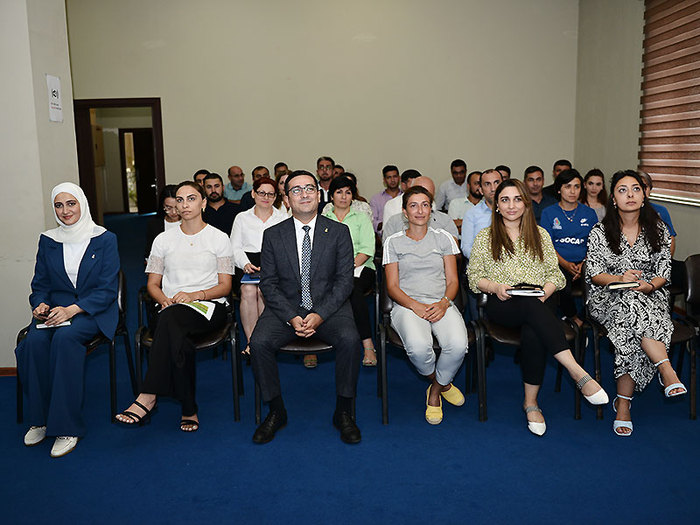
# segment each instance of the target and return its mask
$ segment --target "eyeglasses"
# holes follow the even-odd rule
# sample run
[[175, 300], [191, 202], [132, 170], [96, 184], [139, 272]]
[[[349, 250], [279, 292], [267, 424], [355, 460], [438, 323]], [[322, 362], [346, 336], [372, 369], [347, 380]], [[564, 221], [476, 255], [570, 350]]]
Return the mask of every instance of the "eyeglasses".
[[317, 187], [311, 184], [304, 186], [296, 186], [289, 189], [288, 193], [297, 196], [301, 196], [302, 192], [308, 195], [314, 195], [317, 191]]
[[255, 192], [258, 196], [262, 197], [273, 198], [276, 196], [276, 193], [272, 192], [266, 192], [258, 190], [255, 191]]
[[334, 169], [333, 166], [328, 165], [326, 166], [318, 166], [317, 170], [320, 171], [331, 171]]

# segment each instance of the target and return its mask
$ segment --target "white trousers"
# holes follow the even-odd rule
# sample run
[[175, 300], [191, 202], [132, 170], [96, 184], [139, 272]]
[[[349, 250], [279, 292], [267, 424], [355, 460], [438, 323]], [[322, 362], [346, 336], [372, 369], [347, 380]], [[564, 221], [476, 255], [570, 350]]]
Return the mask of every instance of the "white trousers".
[[[433, 323], [419, 317], [411, 310], [394, 303], [391, 313], [391, 319], [392, 325], [399, 335], [402, 341], [409, 359], [421, 375], [428, 376], [435, 372], [437, 381], [441, 385], [446, 386], [452, 382], [463, 361], [468, 348], [468, 337], [466, 328], [463, 318], [458, 309], [454, 306], [449, 307], [442, 319]], [[433, 336], [434, 334], [441, 348], [440, 356], [437, 360], [433, 349]]]

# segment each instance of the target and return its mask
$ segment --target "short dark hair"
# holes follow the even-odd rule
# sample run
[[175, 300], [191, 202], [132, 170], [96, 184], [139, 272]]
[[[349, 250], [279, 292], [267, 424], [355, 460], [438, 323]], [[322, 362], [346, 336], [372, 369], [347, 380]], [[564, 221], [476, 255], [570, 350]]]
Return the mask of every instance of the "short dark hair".
[[467, 177], [467, 184], [469, 184], [472, 176], [477, 175], [480, 177], [482, 174], [482, 172], [477, 170], [470, 172]]
[[298, 176], [303, 176], [301, 175], [310, 176], [313, 180], [318, 188], [318, 181], [315, 176], [311, 173], [305, 170], [295, 170], [288, 176], [285, 182], [285, 186], [284, 188], [285, 194], [289, 194], [290, 185], [290, 181], [294, 178]]
[[539, 166], [535, 165], [531, 165], [526, 168], [524, 172], [523, 180], [525, 180], [529, 174], [536, 172], [540, 172], [544, 177], [544, 171]]
[[331, 157], [327, 156], [322, 156], [318, 158], [316, 164], [318, 169], [318, 166], [321, 161], [328, 161], [331, 163], [332, 167], [335, 167], [335, 162]]
[[338, 164], [335, 164], [333, 169], [340, 168], [344, 173], [345, 169], [342, 165]]
[[511, 173], [511, 169], [506, 165], [497, 165], [495, 169], [500, 172], [501, 171], [505, 171], [510, 177]]
[[332, 180], [329, 186], [329, 195], [331, 196], [338, 190], [346, 187], [350, 188], [354, 198], [356, 191], [356, 183], [348, 174], [344, 174], [337, 177]]
[[569, 161], [565, 159], [561, 159], [554, 162], [552, 170], [553, 169], [554, 170], [556, 166], [567, 166], [570, 170], [572, 167], [572, 163]]
[[263, 169], [267, 171], [269, 174], [269, 170], [264, 166], [260, 165], [258, 166], [257, 166], [252, 170], [251, 174], [253, 174], [257, 171]]
[[175, 192], [176, 193], [183, 187], [188, 186], [193, 188], [201, 195], [202, 199], [206, 199], [206, 194], [203, 188], [195, 181], [191, 181], [187, 180], [182, 182], [177, 185]]
[[415, 178], [421, 177], [423, 175], [417, 170], [413, 169], [409, 169], [404, 171], [401, 175], [401, 182], [405, 183], [409, 180]]
[[450, 166], [450, 170], [454, 169], [456, 167], [464, 167], [466, 171], [467, 167], [467, 166], [465, 161], [461, 159], [456, 159], [451, 162]]
[[271, 185], [274, 189], [275, 193], [277, 193], [277, 188], [278, 186], [276, 181], [268, 177], [262, 177], [253, 182], [253, 191], [257, 191], [261, 185], [266, 184], [267, 184]]
[[503, 182], [503, 177], [501, 173], [497, 170], [495, 168], [493, 169], [488, 169], [483, 171], [481, 176], [480, 185], [483, 180], [483, 176], [488, 174], [491, 173], [497, 173], [501, 179], [501, 182]]
[[584, 183], [583, 178], [580, 174], [576, 169], [571, 168], [563, 171], [557, 176], [554, 182], [554, 190], [555, 194], [559, 194], [563, 185], [567, 184], [575, 179], [579, 179], [582, 190]]
[[429, 199], [431, 206], [433, 202], [433, 195], [425, 188], [421, 186], [413, 186], [403, 193], [402, 200], [402, 208], [405, 209], [407, 205], [408, 201], [410, 197], [417, 194], [421, 194], [426, 195]]
[[202, 174], [207, 175], [211, 174], [210, 173], [208, 170], [204, 169], [200, 169], [196, 171], [193, 176], [193, 181], [197, 182], [196, 181], [197, 176]]
[[288, 169], [288, 165], [284, 162], [277, 162], [274, 166], [273, 171], [275, 171], [276, 172], [278, 168], [280, 168], [283, 166]]
[[386, 176], [387, 173], [393, 171], [399, 172], [399, 170], [397, 166], [393, 165], [387, 165], [383, 167], [382, 171], [382, 175], [385, 176]]
[[204, 180], [205, 182], [210, 179], [218, 179], [221, 183], [223, 187], [223, 180], [221, 176], [217, 173], [208, 173], [204, 178]]

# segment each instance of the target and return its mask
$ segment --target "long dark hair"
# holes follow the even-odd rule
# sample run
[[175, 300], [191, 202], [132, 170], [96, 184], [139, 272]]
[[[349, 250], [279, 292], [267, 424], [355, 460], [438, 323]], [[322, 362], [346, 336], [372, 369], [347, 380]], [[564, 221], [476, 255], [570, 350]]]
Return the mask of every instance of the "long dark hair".
[[[621, 179], [625, 177], [632, 177], [637, 181], [644, 191], [647, 187], [642, 178], [636, 171], [630, 170], [618, 171], [613, 175], [610, 186], [610, 196], [606, 208], [606, 214], [601, 222], [604, 227], [606, 240], [611, 251], [617, 255], [622, 255], [620, 246], [622, 234], [621, 224], [618, 209], [615, 203], [615, 189]], [[649, 243], [653, 252], [659, 252], [662, 246], [663, 232], [664, 225], [662, 220], [645, 195], [638, 219], [642, 234]]]
[[533, 259], [544, 261], [544, 254], [542, 246], [542, 241], [532, 208], [532, 201], [523, 183], [516, 179], [507, 179], [498, 185], [494, 198], [494, 204], [492, 212], [491, 241], [491, 251], [494, 261], [500, 260], [504, 251], [513, 256], [515, 252], [515, 245], [508, 235], [502, 217], [498, 209], [498, 200], [503, 190], [509, 187], [516, 187], [525, 206], [520, 225], [521, 240], [526, 252], [530, 253]]
[[597, 176], [601, 178], [603, 183], [601, 190], [597, 196], [597, 204], [601, 204], [603, 206], [607, 206], [608, 196], [607, 191], [605, 185], [605, 178], [604, 174], [601, 170], [597, 168], [593, 168], [587, 172], [584, 178], [584, 182], [582, 190], [579, 199], [582, 203], [590, 206], [595, 203], [588, 203], [588, 196], [585, 187], [590, 178]]

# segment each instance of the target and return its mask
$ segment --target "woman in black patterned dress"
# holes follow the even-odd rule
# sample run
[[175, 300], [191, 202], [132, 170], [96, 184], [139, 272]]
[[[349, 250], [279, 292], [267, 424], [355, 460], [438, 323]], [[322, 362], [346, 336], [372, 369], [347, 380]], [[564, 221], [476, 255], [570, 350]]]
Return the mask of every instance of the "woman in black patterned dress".
[[[679, 380], [668, 359], [667, 352], [673, 330], [670, 314], [668, 284], [671, 268], [670, 237], [667, 229], [644, 195], [644, 182], [635, 171], [618, 171], [611, 181], [611, 195], [604, 220], [595, 226], [590, 234], [586, 267], [586, 279], [590, 288], [589, 309], [592, 317], [604, 325], [615, 348], [614, 371], [617, 384], [617, 396], [612, 404], [618, 415], [613, 424], [614, 433], [621, 436], [630, 436], [633, 430], [630, 413], [632, 396], [635, 390], [642, 391], [658, 372], [666, 396], [671, 397], [685, 394], [687, 390]], [[615, 281], [634, 282], [638, 284], [637, 288], [609, 291], [604, 287]]]

